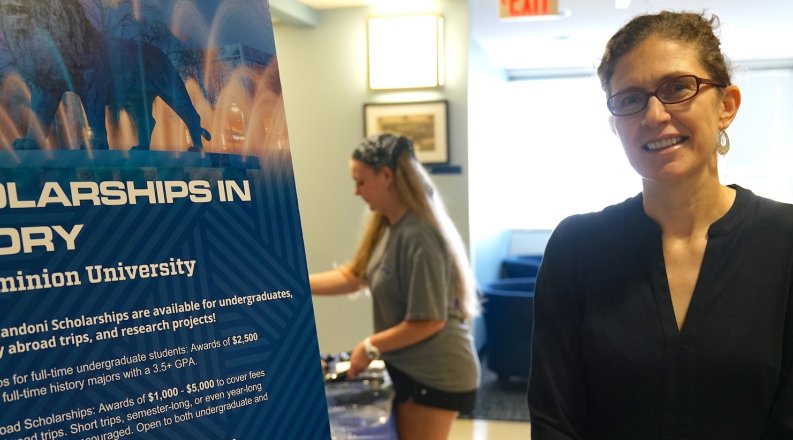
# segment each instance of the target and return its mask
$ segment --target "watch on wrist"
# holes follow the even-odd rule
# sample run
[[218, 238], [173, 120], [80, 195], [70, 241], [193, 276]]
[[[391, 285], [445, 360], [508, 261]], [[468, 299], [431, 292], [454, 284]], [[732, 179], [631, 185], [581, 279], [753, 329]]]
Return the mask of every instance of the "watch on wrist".
[[367, 356], [371, 360], [376, 360], [380, 359], [381, 355], [379, 350], [371, 341], [371, 337], [366, 337], [363, 342], [365, 351]]

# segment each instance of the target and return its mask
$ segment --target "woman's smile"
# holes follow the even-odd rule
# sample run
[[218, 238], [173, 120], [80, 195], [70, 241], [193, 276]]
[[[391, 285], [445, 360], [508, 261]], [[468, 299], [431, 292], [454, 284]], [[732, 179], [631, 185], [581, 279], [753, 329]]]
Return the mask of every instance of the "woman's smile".
[[673, 137], [668, 137], [651, 141], [643, 145], [642, 148], [647, 151], [656, 151], [665, 150], [675, 146], [681, 145], [689, 139], [685, 136], [671, 136]]

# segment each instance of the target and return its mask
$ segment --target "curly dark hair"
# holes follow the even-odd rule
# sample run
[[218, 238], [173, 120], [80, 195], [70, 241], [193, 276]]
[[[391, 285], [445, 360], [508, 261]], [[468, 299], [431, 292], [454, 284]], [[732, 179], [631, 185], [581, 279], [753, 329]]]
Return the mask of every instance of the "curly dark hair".
[[688, 43], [695, 47], [698, 52], [700, 61], [710, 76], [710, 79], [723, 84], [731, 85], [731, 76], [729, 64], [721, 49], [721, 43], [715, 32], [720, 22], [716, 15], [707, 16], [703, 13], [662, 11], [656, 14], [641, 15], [634, 18], [613, 35], [606, 46], [605, 51], [597, 70], [603, 90], [608, 94], [610, 90], [609, 84], [614, 72], [615, 67], [620, 58], [648, 38], [652, 36]]

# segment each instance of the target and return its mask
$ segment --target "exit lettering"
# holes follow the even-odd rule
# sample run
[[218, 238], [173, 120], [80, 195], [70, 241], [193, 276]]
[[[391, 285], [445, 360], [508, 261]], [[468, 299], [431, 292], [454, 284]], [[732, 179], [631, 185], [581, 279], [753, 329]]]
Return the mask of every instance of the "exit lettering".
[[500, 0], [500, 13], [501, 17], [514, 17], [556, 14], [558, 13], [558, 0]]

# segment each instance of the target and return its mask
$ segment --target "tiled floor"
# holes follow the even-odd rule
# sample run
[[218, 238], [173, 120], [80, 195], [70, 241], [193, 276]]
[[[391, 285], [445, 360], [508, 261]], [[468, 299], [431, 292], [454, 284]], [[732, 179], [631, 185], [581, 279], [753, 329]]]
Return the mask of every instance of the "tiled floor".
[[456, 419], [453, 426], [448, 440], [530, 440], [530, 424], [523, 422], [516, 422], [484, 420]]

